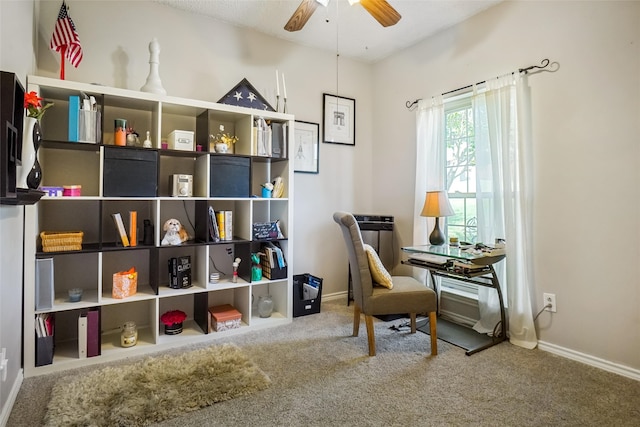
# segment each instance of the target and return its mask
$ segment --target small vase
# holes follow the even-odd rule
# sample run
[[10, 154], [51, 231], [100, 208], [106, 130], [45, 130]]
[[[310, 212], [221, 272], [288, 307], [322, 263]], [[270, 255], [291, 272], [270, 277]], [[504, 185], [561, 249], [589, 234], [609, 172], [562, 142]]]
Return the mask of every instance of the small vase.
[[175, 323], [171, 325], [165, 325], [165, 334], [168, 335], [176, 335], [182, 333], [183, 329], [183, 324], [181, 323]]
[[38, 150], [39, 150], [42, 138], [40, 124], [36, 119], [31, 131], [26, 136], [32, 140], [27, 142], [27, 144], [31, 142], [34, 150], [34, 159], [33, 164], [26, 178], [26, 184], [29, 189], [36, 189], [39, 187], [42, 180], [42, 170], [38, 158]]
[[270, 317], [273, 311], [273, 301], [270, 295], [260, 296], [258, 303], [258, 313], [261, 318], [266, 318]]

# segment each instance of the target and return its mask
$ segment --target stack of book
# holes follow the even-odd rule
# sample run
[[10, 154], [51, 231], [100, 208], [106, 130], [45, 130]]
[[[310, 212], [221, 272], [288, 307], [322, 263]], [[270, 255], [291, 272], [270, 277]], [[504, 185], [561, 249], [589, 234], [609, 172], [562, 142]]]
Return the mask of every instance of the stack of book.
[[215, 242], [224, 241], [229, 241], [233, 240], [233, 211], [227, 210], [214, 211], [213, 207], [209, 206], [209, 227], [211, 240]]
[[79, 358], [95, 357], [101, 354], [100, 333], [100, 311], [97, 309], [91, 309], [85, 312], [81, 313], [78, 319], [78, 352]]
[[261, 250], [261, 264], [264, 276], [268, 279], [272, 280], [285, 278], [287, 275], [287, 264], [282, 249], [274, 242], [263, 243]]
[[133, 247], [137, 246], [138, 237], [137, 234], [137, 211], [129, 211], [129, 234], [127, 234], [122, 217], [120, 213], [113, 213], [112, 217], [122, 244], [125, 247]]

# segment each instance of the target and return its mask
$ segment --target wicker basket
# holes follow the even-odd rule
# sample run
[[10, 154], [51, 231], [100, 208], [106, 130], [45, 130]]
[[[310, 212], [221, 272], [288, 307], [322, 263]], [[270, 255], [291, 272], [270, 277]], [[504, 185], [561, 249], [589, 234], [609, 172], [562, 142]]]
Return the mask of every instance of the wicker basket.
[[44, 252], [77, 251], [82, 249], [83, 231], [53, 232], [42, 231], [40, 235], [42, 242], [43, 253]]

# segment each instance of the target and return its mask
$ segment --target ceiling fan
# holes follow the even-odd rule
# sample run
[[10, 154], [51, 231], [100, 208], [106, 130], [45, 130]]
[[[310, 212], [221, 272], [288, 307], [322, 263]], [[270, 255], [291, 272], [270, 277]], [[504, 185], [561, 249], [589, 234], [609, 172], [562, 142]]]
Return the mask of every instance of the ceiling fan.
[[[386, 27], [394, 25], [401, 19], [401, 15], [385, 0], [349, 0], [349, 4], [360, 3], [382, 26]], [[329, 0], [303, 0], [285, 26], [284, 29], [291, 32], [301, 30], [319, 5], [327, 6]]]

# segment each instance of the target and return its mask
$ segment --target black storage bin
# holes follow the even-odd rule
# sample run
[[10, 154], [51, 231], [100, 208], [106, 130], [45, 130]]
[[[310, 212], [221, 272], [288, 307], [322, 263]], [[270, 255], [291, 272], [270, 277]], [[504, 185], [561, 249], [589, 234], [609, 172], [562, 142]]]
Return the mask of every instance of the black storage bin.
[[210, 197], [250, 197], [250, 158], [227, 155], [211, 156], [210, 191]]
[[108, 197], [157, 197], [158, 179], [158, 152], [153, 150], [112, 147], [104, 146], [104, 167], [103, 196]]
[[[322, 279], [307, 273], [293, 276], [293, 317], [298, 317], [310, 314], [320, 313], [322, 286]], [[304, 290], [310, 291], [310, 294]], [[315, 293], [317, 289], [317, 296]]]

